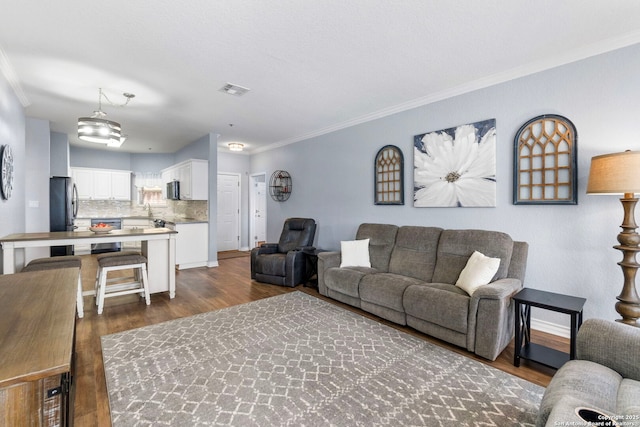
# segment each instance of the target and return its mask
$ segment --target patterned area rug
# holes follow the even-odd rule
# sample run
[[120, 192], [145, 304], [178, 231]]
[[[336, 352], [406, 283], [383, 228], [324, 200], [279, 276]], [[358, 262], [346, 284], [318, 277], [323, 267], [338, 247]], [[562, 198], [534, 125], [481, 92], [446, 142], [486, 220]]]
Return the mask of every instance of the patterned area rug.
[[102, 348], [113, 426], [197, 426], [220, 425], [247, 426], [501, 426], [533, 425], [544, 388], [303, 293], [294, 292], [241, 305], [102, 337]]

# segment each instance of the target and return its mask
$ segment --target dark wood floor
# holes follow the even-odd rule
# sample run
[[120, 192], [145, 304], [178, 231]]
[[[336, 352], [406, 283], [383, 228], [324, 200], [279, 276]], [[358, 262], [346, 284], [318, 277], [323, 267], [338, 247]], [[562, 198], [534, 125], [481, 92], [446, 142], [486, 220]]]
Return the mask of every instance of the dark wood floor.
[[[523, 362], [518, 369], [513, 366], [513, 343], [493, 362], [489, 362], [458, 348], [428, 337], [411, 329], [392, 324], [359, 310], [320, 296], [315, 289], [299, 286], [293, 289], [250, 281], [249, 257], [219, 260], [220, 267], [214, 268], [200, 268], [178, 271], [176, 275], [176, 297], [170, 301], [167, 294], [152, 295], [150, 307], [135, 295], [106, 299], [103, 315], [97, 316], [93, 297], [85, 297], [85, 317], [77, 320], [77, 336], [76, 340], [77, 362], [75, 413], [75, 426], [80, 427], [111, 426], [101, 351], [100, 336], [109, 334], [257, 300], [298, 290], [316, 296], [367, 316], [426, 340], [436, 343], [457, 352], [545, 387], [555, 371], [532, 362]], [[568, 340], [533, 331], [532, 340], [568, 352]], [[95, 276], [95, 259], [90, 256], [83, 256], [82, 278], [85, 289], [92, 289]]]

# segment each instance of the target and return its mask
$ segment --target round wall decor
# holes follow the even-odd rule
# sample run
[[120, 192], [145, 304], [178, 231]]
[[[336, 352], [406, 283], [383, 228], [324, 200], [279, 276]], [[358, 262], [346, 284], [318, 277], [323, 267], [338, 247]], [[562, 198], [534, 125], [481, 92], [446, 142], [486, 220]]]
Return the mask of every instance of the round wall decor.
[[281, 170], [276, 170], [271, 176], [270, 180], [269, 189], [270, 194], [273, 200], [279, 202], [287, 201], [291, 194], [292, 188], [292, 179], [290, 175], [287, 171]]
[[14, 175], [13, 156], [11, 148], [8, 144], [1, 147], [0, 160], [0, 190], [4, 199], [9, 199], [13, 188]]

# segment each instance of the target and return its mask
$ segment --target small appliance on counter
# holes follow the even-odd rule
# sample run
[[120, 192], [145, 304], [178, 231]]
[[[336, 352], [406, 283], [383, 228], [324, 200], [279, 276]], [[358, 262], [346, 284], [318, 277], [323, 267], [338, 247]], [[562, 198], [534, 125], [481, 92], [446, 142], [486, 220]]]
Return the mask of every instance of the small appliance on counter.
[[172, 181], [167, 183], [167, 191], [166, 198], [169, 200], [180, 200], [180, 182], [178, 181]]

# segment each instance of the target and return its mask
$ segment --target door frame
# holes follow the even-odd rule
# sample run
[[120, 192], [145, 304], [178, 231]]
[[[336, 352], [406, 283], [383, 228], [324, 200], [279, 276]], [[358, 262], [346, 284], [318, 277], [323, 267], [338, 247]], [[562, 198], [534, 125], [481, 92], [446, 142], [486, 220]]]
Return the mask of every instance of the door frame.
[[[249, 244], [250, 248], [253, 248], [255, 244], [255, 235], [256, 233], [255, 216], [256, 197], [254, 189], [255, 189], [255, 184], [259, 182], [264, 182], [266, 187], [267, 181], [267, 176], [266, 172], [261, 172], [259, 173], [254, 173], [249, 176], [249, 220]], [[265, 208], [264, 216], [265, 220], [265, 237], [267, 233], [267, 213]]]
[[[220, 171], [216, 173], [219, 177], [221, 175], [234, 176], [238, 178], [237, 195], [238, 204], [236, 212], [237, 224], [237, 234], [238, 238], [237, 242], [236, 250], [241, 250], [241, 226], [242, 228], [241, 219], [241, 206], [242, 194], [241, 190], [242, 184], [242, 173], [224, 172], [220, 172]], [[219, 184], [220, 180], [218, 178], [217, 183]], [[216, 222], [218, 216], [216, 212]]]

